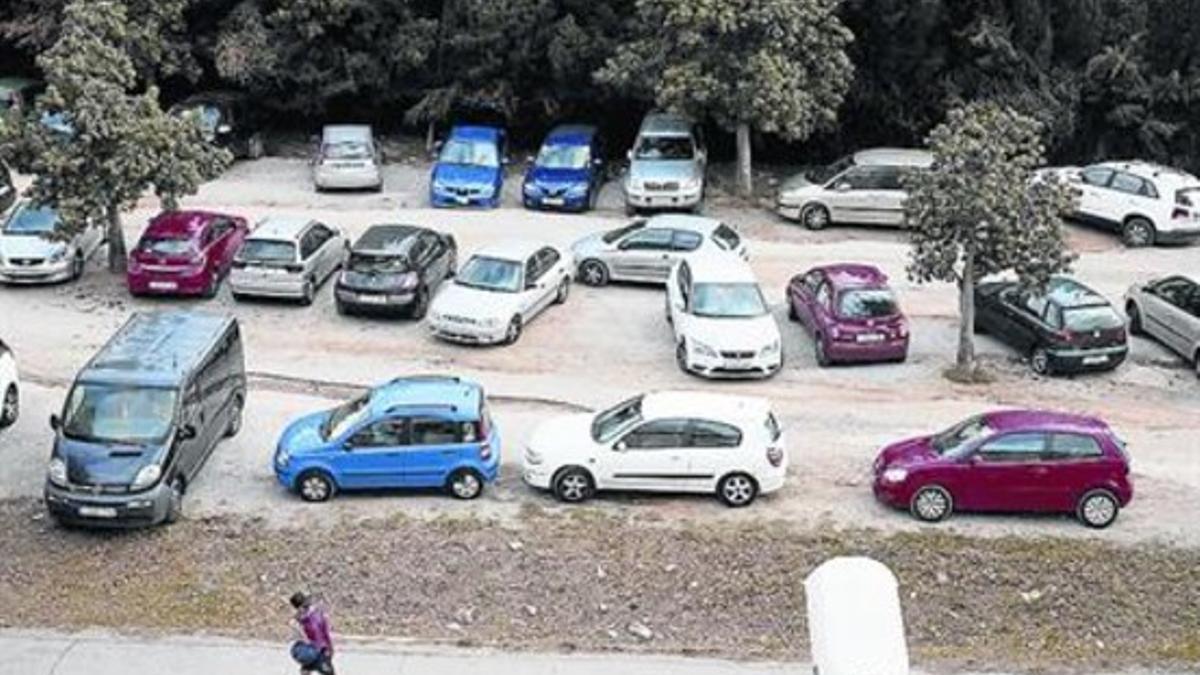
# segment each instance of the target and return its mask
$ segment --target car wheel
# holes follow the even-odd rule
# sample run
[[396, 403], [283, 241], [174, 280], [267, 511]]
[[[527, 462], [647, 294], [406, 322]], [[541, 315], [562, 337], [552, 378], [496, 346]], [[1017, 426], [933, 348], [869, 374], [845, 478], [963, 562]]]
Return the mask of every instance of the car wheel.
[[418, 320], [423, 319], [427, 314], [430, 303], [430, 295], [427, 289], [423, 287], [418, 290], [418, 293], [411, 310], [411, 318]]
[[232, 402], [233, 408], [229, 424], [226, 429], [225, 434], [226, 439], [237, 435], [242, 427], [244, 415], [244, 395], [239, 393], [234, 398]]
[[450, 259], [447, 270], [445, 274], [445, 279], [450, 279], [455, 277], [457, 273], [457, 261], [456, 256]]
[[12, 426], [17, 420], [19, 416], [19, 393], [15, 384], [11, 384], [5, 392], [2, 403], [0, 401], [0, 428], [6, 428]]
[[1077, 507], [1077, 516], [1080, 521], [1087, 526], [1096, 529], [1106, 528], [1116, 519], [1120, 509], [1119, 504], [1114, 495], [1106, 490], [1100, 489], [1088, 492], [1081, 498]]
[[520, 338], [522, 330], [522, 324], [520, 316], [514, 316], [510, 322], [505, 337], [504, 342], [507, 344], [515, 344]]
[[77, 252], [74, 257], [72, 263], [71, 276], [71, 280], [78, 280], [84, 273], [86, 262], [82, 252]]
[[304, 501], [315, 503], [328, 501], [336, 492], [335, 484], [329, 476], [320, 470], [310, 470], [301, 474], [296, 481], [296, 491]]
[[828, 211], [824, 206], [817, 204], [811, 204], [805, 206], [800, 215], [800, 219], [802, 223], [807, 229], [815, 231], [824, 229], [830, 224], [830, 216]]
[[480, 496], [483, 490], [483, 481], [477, 473], [468, 469], [460, 469], [451, 474], [447, 482], [447, 491], [454, 497], [461, 500], [472, 500]]
[[341, 301], [335, 299], [335, 307], [338, 314], [343, 316], [351, 314], [351, 308], [347, 305]]
[[1195, 372], [1198, 378], [1200, 378], [1200, 350], [1198, 350], [1196, 354], [1193, 356], [1193, 360]]
[[1154, 226], [1149, 220], [1139, 217], [1135, 217], [1129, 219], [1125, 224], [1123, 230], [1123, 240], [1127, 247], [1142, 247], [1149, 246], [1155, 243], [1156, 234]]
[[314, 281], [311, 278], [306, 280], [302, 290], [302, 296], [301, 301], [302, 305], [307, 306], [312, 305], [315, 299], [315, 293], [316, 293]]
[[910, 509], [913, 516], [925, 522], [939, 522], [949, 517], [953, 510], [953, 500], [950, 494], [943, 488], [939, 486], [926, 486], [917, 491], [912, 498]]
[[579, 503], [590, 499], [594, 493], [594, 482], [590, 473], [581, 467], [569, 467], [559, 472], [553, 482], [553, 492], [557, 499], [566, 503]]
[[746, 507], [754, 501], [758, 493], [758, 485], [752, 477], [743, 473], [734, 473], [726, 476], [719, 481], [717, 488], [717, 496], [725, 505], [735, 508]]
[[183, 501], [185, 489], [183, 478], [177, 477], [170, 483], [170, 490], [168, 507], [165, 519], [166, 523], [176, 523], [183, 517]]
[[832, 362], [828, 355], [823, 336], [818, 335], [814, 337], [814, 351], [817, 364], [821, 367], [826, 367], [831, 366]]
[[1030, 358], [1031, 368], [1036, 374], [1046, 376], [1052, 374], [1051, 358], [1046, 349], [1039, 347], [1034, 349]]
[[676, 355], [676, 359], [677, 365], [682, 372], [687, 373], [691, 372], [688, 362], [686, 341], [682, 340], [677, 344]]
[[219, 277], [214, 273], [213, 273], [202, 295], [208, 299], [216, 298], [219, 288]]
[[638, 215], [638, 209], [634, 206], [630, 204], [626, 204], [624, 210], [626, 216], [631, 217]]
[[1128, 318], [1129, 332], [1134, 335], [1142, 335], [1144, 331], [1139, 309], [1132, 301], [1126, 305], [1126, 313]]
[[799, 322], [799, 316], [795, 308], [795, 306], [789, 299], [788, 304], [788, 319], [793, 322]]
[[596, 209], [600, 189], [598, 185], [596, 187], [589, 189], [586, 210], [590, 211]]
[[564, 304], [568, 298], [570, 287], [570, 279], [564, 278], [560, 283], [554, 300], [555, 304]]
[[606, 285], [609, 281], [609, 272], [607, 266], [602, 262], [598, 260], [586, 260], [580, 265], [579, 270], [580, 280], [587, 285], [597, 287]]

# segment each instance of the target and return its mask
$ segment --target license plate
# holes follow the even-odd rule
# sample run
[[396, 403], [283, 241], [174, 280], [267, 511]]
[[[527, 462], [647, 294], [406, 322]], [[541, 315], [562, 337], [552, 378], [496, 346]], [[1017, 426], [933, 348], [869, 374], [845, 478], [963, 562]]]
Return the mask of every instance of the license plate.
[[1082, 358], [1082, 363], [1086, 365], [1091, 365], [1105, 363], [1110, 359], [1107, 355], [1099, 355], [1097, 356], [1090, 356]]
[[469, 204], [469, 198], [465, 196], [458, 196], [454, 199], [458, 204], [465, 205]]
[[550, 206], [561, 206], [565, 204], [565, 200], [563, 198], [555, 197], [548, 197], [543, 200], [543, 203]]
[[153, 281], [149, 283], [149, 288], [153, 290], [159, 290], [166, 291], [175, 290], [179, 287], [176, 282], [171, 282]]
[[358, 300], [365, 304], [386, 304], [386, 297], [381, 295], [359, 295]]
[[868, 333], [866, 334], [858, 334], [856, 337], [856, 341], [860, 343], [875, 343], [884, 341], [884, 335], [877, 333]]
[[111, 519], [117, 516], [117, 508], [109, 507], [80, 506], [78, 510], [79, 515], [83, 517], [100, 518], [104, 518]]

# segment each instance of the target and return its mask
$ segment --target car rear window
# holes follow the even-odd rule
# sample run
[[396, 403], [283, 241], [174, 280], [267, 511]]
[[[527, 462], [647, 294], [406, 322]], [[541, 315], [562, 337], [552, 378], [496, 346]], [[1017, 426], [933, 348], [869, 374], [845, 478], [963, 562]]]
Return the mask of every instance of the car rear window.
[[359, 160], [372, 159], [373, 155], [370, 146], [365, 143], [350, 141], [329, 143], [323, 145], [321, 153], [323, 157], [328, 159]]
[[739, 447], [742, 440], [742, 432], [732, 425], [708, 420], [693, 420], [691, 426], [691, 446], [696, 447]]
[[857, 289], [843, 292], [839, 300], [839, 315], [844, 318], [857, 319], [867, 319], [893, 316], [899, 312], [893, 293], [887, 289]]
[[293, 243], [284, 241], [248, 239], [243, 245], [239, 256], [242, 260], [260, 262], [293, 262], [296, 257], [296, 248]]
[[1069, 458], [1084, 457], [1098, 457], [1103, 454], [1098, 443], [1093, 437], [1079, 434], [1055, 434], [1052, 438], [1050, 449], [1050, 454], [1055, 457], [1065, 457]]
[[192, 240], [185, 238], [156, 238], [148, 237], [141, 240], [138, 247], [141, 251], [154, 253], [160, 255], [180, 255], [190, 253], [195, 249]]
[[673, 235], [672, 246], [672, 250], [688, 252], [693, 251], [699, 248], [703, 240], [700, 234], [691, 231], [681, 230], [676, 230]]
[[438, 445], [462, 443], [467, 436], [467, 431], [472, 437], [475, 433], [474, 424], [457, 421], [432, 418], [420, 418], [412, 420], [411, 428], [411, 445]]
[[1124, 320], [1109, 306], [1096, 306], [1068, 308], [1063, 311], [1064, 325], [1068, 330], [1076, 332], [1083, 332], [1114, 329], [1124, 326]]
[[727, 250], [736, 250], [741, 242], [740, 236], [737, 231], [725, 224], [720, 224], [713, 232], [711, 236], [718, 246]]

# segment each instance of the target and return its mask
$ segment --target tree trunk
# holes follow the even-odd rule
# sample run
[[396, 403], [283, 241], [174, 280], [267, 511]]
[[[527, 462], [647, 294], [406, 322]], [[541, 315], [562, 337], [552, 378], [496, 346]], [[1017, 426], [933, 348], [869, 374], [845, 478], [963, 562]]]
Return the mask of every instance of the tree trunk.
[[427, 126], [426, 140], [425, 142], [426, 152], [432, 153], [434, 148], [436, 139], [435, 136], [435, 121], [430, 119]]
[[753, 194], [751, 132], [749, 124], [741, 121], [736, 128], [737, 158], [738, 190], [740, 195], [745, 198], [751, 198]]
[[974, 330], [975, 314], [975, 303], [974, 298], [975, 282], [974, 253], [969, 251], [965, 255], [965, 260], [962, 277], [959, 282], [960, 300], [960, 321], [959, 342], [957, 356], [957, 368], [963, 375], [972, 372], [975, 366]]
[[107, 227], [108, 261], [109, 271], [113, 273], [122, 273], [126, 272], [127, 256], [124, 234], [121, 225], [119, 204], [110, 204], [107, 211]]

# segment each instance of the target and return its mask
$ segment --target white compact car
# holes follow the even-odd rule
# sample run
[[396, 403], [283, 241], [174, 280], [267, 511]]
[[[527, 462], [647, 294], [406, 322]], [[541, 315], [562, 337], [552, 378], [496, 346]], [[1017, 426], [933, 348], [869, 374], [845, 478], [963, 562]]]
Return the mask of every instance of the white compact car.
[[673, 265], [684, 256], [712, 250], [725, 251], [748, 260], [748, 254], [744, 240], [734, 228], [714, 219], [696, 216], [671, 214], [655, 216], [646, 220], [638, 220], [622, 228], [590, 235], [576, 242], [572, 247], [578, 279], [587, 285], [602, 286], [611, 281], [665, 283]]
[[312, 162], [314, 185], [318, 191], [334, 189], [366, 189], [381, 191], [383, 187], [382, 166], [384, 162], [382, 152], [377, 144], [371, 127], [366, 125], [328, 125], [323, 128], [321, 143]]
[[747, 262], [732, 256], [709, 255], [684, 258], [672, 269], [667, 286], [667, 319], [674, 329], [677, 362], [681, 370], [710, 378], [741, 377], [769, 377], [778, 372], [783, 362], [780, 332], [754, 275]]
[[518, 340], [525, 326], [548, 306], [565, 302], [569, 294], [571, 275], [569, 260], [554, 246], [529, 242], [509, 242], [488, 247], [476, 253], [461, 267], [452, 283], [444, 284], [431, 304], [428, 314], [428, 325], [433, 334], [448, 341], [476, 344], [512, 344]]
[[1119, 232], [1126, 246], [1139, 247], [1162, 243], [1187, 243], [1200, 238], [1200, 178], [1172, 168], [1139, 161], [1135, 162], [1106, 162], [1083, 167], [1064, 167], [1044, 169], [1037, 173], [1039, 177], [1049, 173], [1054, 173], [1078, 190], [1078, 207], [1073, 217]]
[[312, 303], [319, 288], [345, 262], [347, 245], [339, 229], [307, 218], [267, 217], [248, 236], [236, 256], [230, 276], [230, 287], [236, 300], [247, 296], [293, 298], [307, 305]]
[[0, 430], [13, 425], [18, 420], [20, 409], [20, 386], [15, 357], [10, 348], [0, 339]]
[[575, 503], [589, 499], [597, 490], [626, 490], [714, 494], [730, 507], [747, 506], [759, 495], [776, 491], [784, 485], [788, 463], [783, 432], [766, 399], [693, 392], [658, 392], [637, 396], [601, 413], [568, 415], [545, 422], [535, 430], [524, 453], [523, 479], [534, 487], [550, 490], [562, 501]]
[[932, 154], [927, 151], [914, 149], [876, 148], [855, 153], [826, 166], [790, 178], [783, 185], [778, 196], [777, 210], [785, 218], [798, 221], [808, 229], [819, 230], [831, 225], [844, 223], [904, 227], [904, 203], [908, 195], [902, 181], [904, 171], [927, 170], [932, 164]]
[[15, 284], [50, 283], [77, 279], [83, 274], [87, 260], [104, 244], [104, 226], [90, 222], [80, 231], [70, 236], [66, 235], [63, 222], [55, 210], [48, 207], [39, 207], [26, 200], [17, 204], [9, 213], [0, 228], [0, 282]]

